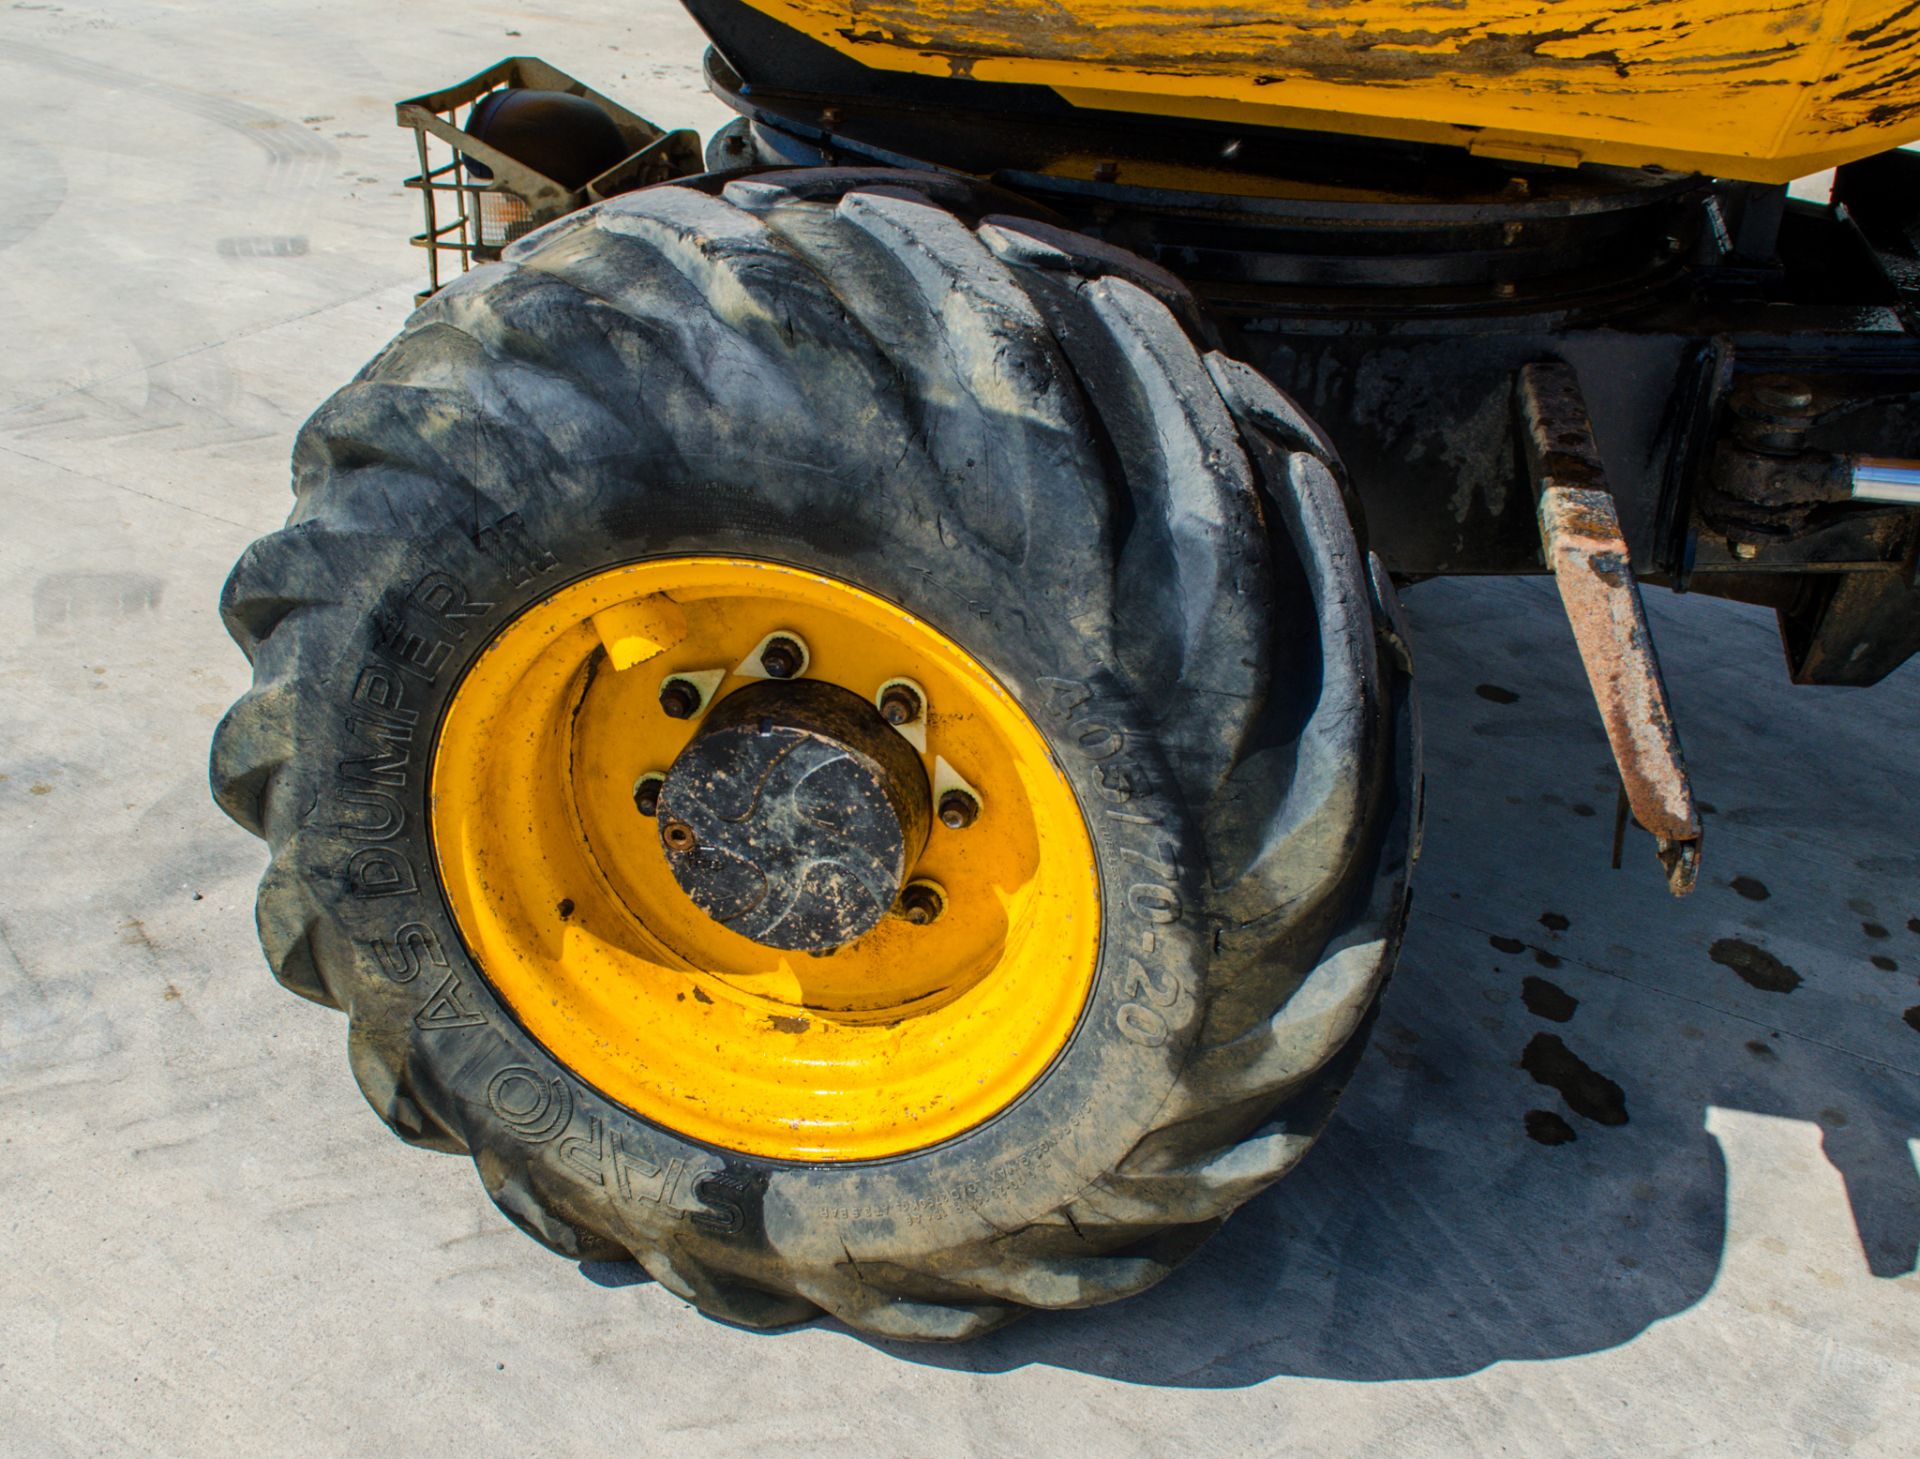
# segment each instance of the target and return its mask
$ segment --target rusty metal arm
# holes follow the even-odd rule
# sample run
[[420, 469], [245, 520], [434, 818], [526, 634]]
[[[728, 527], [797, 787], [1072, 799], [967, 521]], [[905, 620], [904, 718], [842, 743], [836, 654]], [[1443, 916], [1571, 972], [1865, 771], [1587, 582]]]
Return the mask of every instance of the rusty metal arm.
[[1553, 572], [1601, 715], [1634, 819], [1655, 837], [1671, 890], [1677, 897], [1692, 891], [1699, 869], [1701, 828], [1659, 665], [1612, 494], [1608, 490], [1575, 371], [1565, 364], [1525, 365], [1518, 378], [1517, 402], [1531, 474], [1540, 494], [1538, 512], [1545, 560]]

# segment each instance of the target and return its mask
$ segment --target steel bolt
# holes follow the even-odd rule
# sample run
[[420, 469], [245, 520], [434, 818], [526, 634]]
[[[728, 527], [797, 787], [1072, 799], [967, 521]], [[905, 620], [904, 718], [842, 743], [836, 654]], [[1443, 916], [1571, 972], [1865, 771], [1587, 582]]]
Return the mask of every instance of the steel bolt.
[[795, 639], [785, 636], [776, 636], [767, 643], [761, 653], [760, 665], [770, 679], [789, 679], [798, 674], [805, 660], [804, 649]]
[[979, 804], [976, 798], [965, 790], [955, 788], [947, 791], [940, 798], [938, 805], [938, 816], [943, 826], [951, 830], [965, 829], [974, 823], [979, 811]]
[[1787, 378], [1778, 380], [1763, 380], [1755, 383], [1751, 392], [1755, 402], [1766, 410], [1784, 413], [1796, 413], [1809, 411], [1813, 404], [1813, 393], [1803, 381]]
[[920, 717], [924, 706], [921, 697], [910, 685], [895, 684], [888, 687], [882, 694], [879, 705], [882, 715], [889, 724], [897, 727], [912, 723]]
[[944, 908], [943, 899], [934, 887], [926, 883], [912, 883], [902, 893], [900, 899], [901, 914], [906, 921], [914, 925], [927, 925], [938, 919]]
[[689, 719], [700, 707], [702, 695], [696, 685], [684, 678], [670, 677], [663, 684], [658, 698], [663, 711], [670, 717], [677, 719]]
[[660, 793], [664, 782], [661, 776], [653, 775], [642, 778], [636, 785], [633, 794], [636, 809], [642, 816], [653, 817], [657, 815]]
[[668, 819], [662, 826], [662, 836], [665, 843], [670, 850], [683, 852], [692, 849], [697, 843], [697, 837], [692, 827], [683, 822]]

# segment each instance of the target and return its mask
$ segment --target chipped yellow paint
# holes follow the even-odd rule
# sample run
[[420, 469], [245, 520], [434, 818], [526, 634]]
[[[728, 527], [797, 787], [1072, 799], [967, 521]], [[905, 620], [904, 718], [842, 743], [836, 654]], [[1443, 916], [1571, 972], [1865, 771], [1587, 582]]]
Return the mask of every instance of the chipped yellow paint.
[[909, 0], [747, 0], [757, 9], [876, 69], [1050, 86], [1076, 106], [1454, 144], [1505, 159], [1663, 167], [1759, 181], [1783, 181], [1920, 138], [1920, 0], [1652, 0], [1634, 5], [1572, 0], [1328, 0], [1117, 3], [1113, 0], [988, 0], [963, 4]]
[[[884, 1157], [936, 1143], [990, 1119], [1041, 1075], [1074, 1030], [1091, 987], [1099, 950], [1099, 893], [1091, 843], [1076, 800], [1033, 722], [984, 667], [930, 625], [856, 587], [816, 574], [748, 559], [682, 558], [644, 562], [590, 576], [526, 610], [490, 645], [460, 683], [433, 750], [430, 824], [437, 866], [461, 937], [489, 983], [548, 1052], [599, 1091], [648, 1119], [712, 1145], [780, 1158], [835, 1161]], [[948, 910], [930, 926], [893, 919], [823, 959], [763, 947], [707, 918], [673, 880], [655, 822], [635, 809], [635, 782], [669, 767], [698, 726], [663, 714], [658, 701], [663, 679], [732, 664], [774, 629], [800, 634], [811, 650], [808, 674], [870, 697], [888, 680], [908, 675], [924, 689], [928, 777], [948, 763], [981, 798], [979, 819], [960, 832], [936, 825], [913, 874], [945, 889]], [[716, 699], [754, 681], [720, 669]]]

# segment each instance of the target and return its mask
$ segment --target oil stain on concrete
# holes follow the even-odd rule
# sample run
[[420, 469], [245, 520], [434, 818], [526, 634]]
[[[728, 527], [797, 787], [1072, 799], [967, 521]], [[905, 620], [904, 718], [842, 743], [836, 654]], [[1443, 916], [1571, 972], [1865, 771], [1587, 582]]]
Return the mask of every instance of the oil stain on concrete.
[[1721, 938], [1712, 944], [1708, 954], [1714, 962], [1731, 969], [1748, 985], [1762, 991], [1790, 994], [1803, 981], [1798, 972], [1764, 949], [1738, 938]]
[[1617, 1126], [1629, 1123], [1624, 1092], [1619, 1084], [1594, 1069], [1570, 1050], [1556, 1034], [1538, 1033], [1530, 1040], [1520, 1060], [1520, 1066], [1537, 1082], [1557, 1090], [1575, 1114], [1604, 1125]]
[[1578, 1006], [1578, 1000], [1550, 981], [1534, 976], [1527, 976], [1522, 982], [1522, 999], [1529, 1012], [1546, 1020], [1565, 1023], [1570, 1020]]

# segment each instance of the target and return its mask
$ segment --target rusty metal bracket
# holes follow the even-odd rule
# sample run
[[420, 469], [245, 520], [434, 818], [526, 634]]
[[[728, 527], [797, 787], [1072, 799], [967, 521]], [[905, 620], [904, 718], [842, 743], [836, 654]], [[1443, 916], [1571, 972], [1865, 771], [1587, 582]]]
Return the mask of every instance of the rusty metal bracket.
[[1659, 665], [1613, 497], [1607, 487], [1578, 380], [1571, 366], [1554, 363], [1524, 365], [1517, 380], [1517, 401], [1531, 474], [1540, 492], [1538, 514], [1545, 559], [1554, 574], [1607, 733], [1634, 820], [1655, 836], [1671, 890], [1677, 897], [1692, 891], [1700, 864], [1701, 828]]

